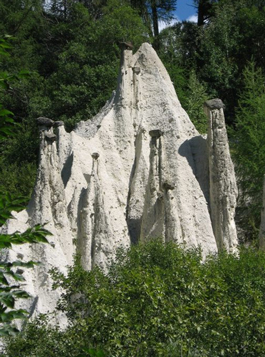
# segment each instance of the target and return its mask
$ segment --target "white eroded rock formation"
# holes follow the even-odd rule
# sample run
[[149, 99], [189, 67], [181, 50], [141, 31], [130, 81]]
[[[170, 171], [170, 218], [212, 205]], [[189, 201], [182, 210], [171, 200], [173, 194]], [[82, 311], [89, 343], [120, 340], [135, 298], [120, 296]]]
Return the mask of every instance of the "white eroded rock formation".
[[210, 194], [209, 198], [210, 208], [213, 230], [218, 248], [219, 250], [224, 248], [229, 251], [236, 249], [237, 243], [237, 236], [234, 218], [238, 193], [234, 172], [234, 167], [230, 155], [224, 115], [223, 109], [224, 105], [220, 99], [214, 99], [206, 102], [205, 107], [209, 122], [208, 123], [208, 146], [209, 168], [209, 182]]
[[99, 114], [91, 120], [79, 123], [74, 131], [67, 133], [62, 122], [53, 122], [46, 118], [38, 118], [41, 136], [40, 161], [35, 190], [27, 210], [17, 214], [15, 219], [9, 221], [7, 231], [24, 230], [29, 226], [40, 223], [53, 233], [52, 245], [36, 245], [16, 248], [10, 253], [15, 259], [17, 254], [22, 254], [27, 258], [43, 262], [42, 266], [27, 272], [28, 289], [35, 298], [35, 311], [42, 312], [53, 309], [58, 292], [51, 292], [51, 282], [47, 272], [53, 265], [62, 270], [71, 263], [76, 249], [80, 252], [84, 268], [90, 269], [96, 264], [106, 265], [114, 257], [116, 248], [155, 237], [161, 237], [166, 241], [172, 240], [188, 247], [200, 245], [205, 255], [223, 247], [231, 251], [236, 249], [237, 239], [234, 221], [234, 214], [237, 192], [233, 167], [230, 157], [222, 107], [207, 105], [210, 124], [208, 141], [199, 134], [180, 104], [168, 74], [152, 47], [144, 43], [134, 55], [131, 50], [123, 49], [117, 90]]

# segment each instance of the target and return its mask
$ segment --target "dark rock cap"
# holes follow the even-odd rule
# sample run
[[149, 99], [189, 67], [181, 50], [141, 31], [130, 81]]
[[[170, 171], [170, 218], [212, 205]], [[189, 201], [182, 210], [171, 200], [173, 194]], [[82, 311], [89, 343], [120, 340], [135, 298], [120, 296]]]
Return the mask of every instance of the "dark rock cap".
[[95, 152], [92, 154], [92, 158], [96, 160], [98, 159], [99, 155], [99, 153]]
[[64, 122], [62, 121], [55, 121], [54, 124], [55, 127], [64, 126]]
[[216, 99], [209, 100], [204, 103], [204, 105], [210, 109], [211, 110], [225, 108], [225, 106], [221, 99], [215, 98]]
[[133, 67], [132, 69], [134, 73], [139, 74], [141, 70], [140, 71], [140, 67]]
[[163, 188], [166, 190], [172, 190], [176, 187], [175, 186], [174, 184], [167, 181], [166, 180], [163, 184]]
[[37, 125], [41, 126], [52, 127], [54, 125], [54, 121], [46, 117], [39, 117], [36, 119]]
[[163, 133], [161, 130], [157, 129], [155, 130], [153, 130], [149, 131], [149, 135], [152, 137], [160, 138], [159, 137], [164, 134]]
[[127, 41], [129, 42], [119, 42], [119, 47], [122, 49], [132, 50], [133, 49], [133, 45], [131, 41]]
[[57, 138], [55, 134], [53, 133], [47, 133], [46, 131], [45, 135], [45, 139], [48, 141], [52, 142], [56, 141], [56, 137]]

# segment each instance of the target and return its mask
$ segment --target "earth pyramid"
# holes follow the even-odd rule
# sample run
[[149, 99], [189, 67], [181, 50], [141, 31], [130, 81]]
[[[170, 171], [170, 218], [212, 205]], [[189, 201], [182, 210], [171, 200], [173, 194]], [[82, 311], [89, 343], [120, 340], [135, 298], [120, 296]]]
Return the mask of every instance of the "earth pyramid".
[[54, 266], [65, 272], [67, 265], [72, 265], [74, 253], [79, 252], [83, 267], [90, 270], [95, 264], [106, 267], [115, 256], [116, 249], [121, 246], [127, 247], [137, 242], [161, 236], [164, 241], [172, 240], [187, 247], [201, 246], [204, 255], [224, 248], [235, 252], [238, 243], [234, 219], [237, 191], [234, 169], [230, 156], [222, 102], [218, 98], [205, 103], [209, 126], [207, 138], [200, 135], [181, 106], [167, 72], [151, 45], [145, 42], [135, 54], [129, 49], [123, 49], [117, 87], [111, 98], [97, 115], [90, 120], [80, 122], [72, 132], [66, 132], [63, 123], [44, 118], [37, 118], [41, 137], [39, 166], [34, 191], [27, 209], [19, 213], [14, 213], [14, 219], [10, 219], [4, 228], [6, 232], [23, 231], [36, 224], [41, 224], [53, 234], [49, 239], [51, 244], [24, 245], [16, 247], [8, 252], [8, 260], [18, 259], [40, 261], [41, 265], [24, 272], [26, 282], [24, 287], [32, 296], [31, 301], [25, 301], [32, 313], [44, 313], [55, 308], [60, 291], [52, 291], [52, 282], [48, 272]]

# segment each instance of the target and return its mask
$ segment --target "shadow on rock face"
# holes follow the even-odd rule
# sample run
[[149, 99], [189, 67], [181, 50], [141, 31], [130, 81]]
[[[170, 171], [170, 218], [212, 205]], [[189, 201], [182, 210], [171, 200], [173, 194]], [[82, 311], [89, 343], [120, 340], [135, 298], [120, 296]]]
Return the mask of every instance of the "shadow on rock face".
[[73, 152], [67, 159], [65, 164], [62, 170], [61, 175], [63, 181], [64, 187], [66, 187], [67, 183], [71, 176], [73, 161]]
[[186, 158], [192, 171], [198, 182], [206, 200], [209, 204], [209, 167], [207, 147], [207, 140], [200, 135], [191, 138], [191, 139], [185, 141], [179, 148], [178, 153], [182, 156]]

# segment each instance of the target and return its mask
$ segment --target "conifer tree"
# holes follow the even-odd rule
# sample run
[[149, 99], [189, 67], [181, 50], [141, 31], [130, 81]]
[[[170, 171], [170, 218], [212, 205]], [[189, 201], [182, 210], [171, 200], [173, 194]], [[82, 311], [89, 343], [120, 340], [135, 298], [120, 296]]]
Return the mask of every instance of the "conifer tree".
[[150, 33], [152, 33], [154, 38], [154, 47], [159, 48], [159, 22], [161, 21], [168, 22], [174, 18], [174, 12], [177, 6], [177, 0], [150, 0], [146, 1], [140, 0], [131, 0], [131, 5], [136, 8], [143, 19], [146, 26], [151, 26]]
[[260, 222], [260, 212], [262, 204], [262, 190], [263, 178], [265, 171], [265, 83], [265, 78], [261, 68], [256, 68], [255, 63], [251, 61], [243, 72], [243, 79], [244, 87], [240, 95], [239, 104], [236, 114], [236, 129], [234, 141], [234, 150], [236, 161], [236, 166], [241, 192], [239, 204], [245, 210], [244, 221], [245, 228], [252, 232], [254, 228], [258, 229]]

